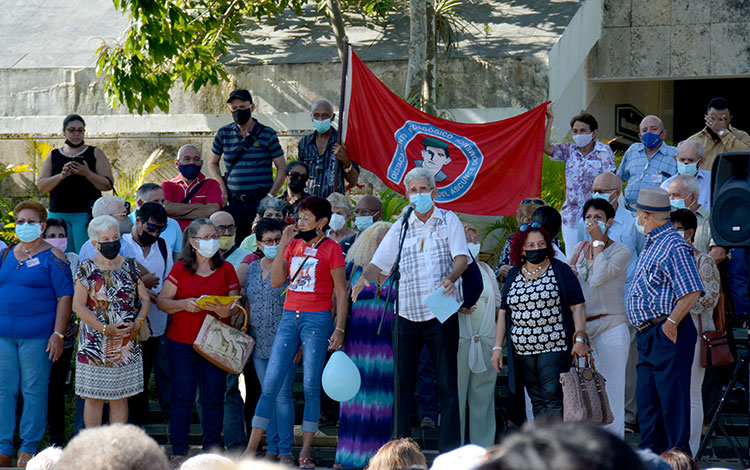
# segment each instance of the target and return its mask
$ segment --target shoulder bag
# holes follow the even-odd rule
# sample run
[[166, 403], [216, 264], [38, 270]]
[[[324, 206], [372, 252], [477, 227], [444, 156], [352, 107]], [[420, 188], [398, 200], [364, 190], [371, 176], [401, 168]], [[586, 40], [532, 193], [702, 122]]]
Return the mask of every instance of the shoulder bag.
[[200, 355], [217, 367], [231, 374], [238, 374], [242, 372], [245, 365], [249, 359], [255, 345], [255, 340], [246, 333], [248, 321], [248, 313], [242, 306], [238, 306], [244, 316], [244, 321], [241, 329], [236, 329], [222, 322], [212, 315], [208, 313], [194, 342], [193, 347]]
[[717, 367], [733, 363], [735, 360], [732, 354], [729, 344], [726, 331], [723, 329], [719, 329], [712, 331], [704, 331], [702, 325], [702, 319], [699, 315], [699, 337], [701, 344], [701, 366], [705, 368]]
[[587, 422], [604, 425], [612, 423], [614, 418], [605, 389], [606, 379], [595, 369], [590, 354], [585, 359], [585, 367], [580, 368], [578, 357], [574, 361], [574, 365], [569, 371], [560, 374], [560, 381], [563, 391], [563, 421], [568, 422]]

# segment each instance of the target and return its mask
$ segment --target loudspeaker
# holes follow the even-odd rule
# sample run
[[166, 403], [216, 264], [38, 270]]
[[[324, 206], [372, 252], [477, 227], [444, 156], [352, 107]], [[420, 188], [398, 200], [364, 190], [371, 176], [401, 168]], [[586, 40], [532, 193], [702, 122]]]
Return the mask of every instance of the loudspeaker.
[[750, 247], [750, 151], [738, 151], [719, 154], [713, 162], [711, 177], [711, 189], [712, 193], [710, 226], [715, 245], [723, 247]]

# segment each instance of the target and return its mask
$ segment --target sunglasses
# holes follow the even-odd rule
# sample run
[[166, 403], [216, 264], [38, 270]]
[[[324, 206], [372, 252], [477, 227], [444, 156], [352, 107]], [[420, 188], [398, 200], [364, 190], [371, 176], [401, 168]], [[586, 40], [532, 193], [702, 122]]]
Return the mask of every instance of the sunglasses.
[[152, 233], [156, 232], [157, 233], [162, 233], [168, 228], [165, 226], [161, 226], [150, 223], [146, 223], [144, 226], [146, 230], [147, 231]]
[[530, 223], [523, 224], [519, 226], [519, 231], [524, 232], [525, 232], [531, 228], [532, 229], [540, 229], [542, 225], [538, 222], [531, 222], [533, 223], [528, 224]]
[[524, 199], [521, 203], [521, 205], [535, 204], [539, 204], [544, 205], [545, 203], [543, 200], [534, 198], [536, 199]]

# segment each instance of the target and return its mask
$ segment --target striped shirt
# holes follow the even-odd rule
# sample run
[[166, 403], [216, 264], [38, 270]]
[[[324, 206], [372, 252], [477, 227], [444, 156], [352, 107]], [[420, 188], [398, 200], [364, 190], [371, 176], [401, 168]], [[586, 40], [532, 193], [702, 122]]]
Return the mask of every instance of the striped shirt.
[[668, 178], [676, 174], [677, 170], [675, 158], [677, 152], [676, 148], [663, 142], [658, 149], [649, 159], [646, 153], [645, 146], [641, 143], [636, 143], [630, 146], [626, 152], [616, 173], [626, 185], [624, 195], [628, 207], [637, 200], [640, 190], [647, 187], [658, 187]]
[[635, 327], [650, 319], [668, 315], [672, 312], [678, 300], [688, 294], [704, 290], [695, 262], [694, 250], [672, 227], [672, 223], [667, 223], [646, 233], [645, 246], [638, 259], [636, 270], [627, 295], [627, 313], [630, 321]]
[[[333, 145], [338, 142], [338, 131], [332, 128], [332, 133], [327, 143], [324, 153], [320, 155], [316, 142], [317, 131], [307, 135], [301, 139], [298, 145], [298, 159], [307, 164], [309, 171], [309, 177], [306, 189], [309, 194], [322, 197], [327, 197], [333, 192], [345, 193], [345, 174], [343, 165], [339, 165], [338, 189], [334, 191], [334, 178], [337, 159], [333, 153]], [[356, 164], [352, 163], [357, 170]]]
[[226, 168], [229, 169], [237, 159], [241, 159], [233, 168], [226, 183], [228, 191], [232, 194], [244, 194], [259, 191], [269, 191], [274, 181], [272, 166], [273, 160], [284, 155], [275, 130], [256, 121], [255, 125], [246, 137], [242, 137], [236, 124], [232, 123], [223, 126], [218, 130], [213, 143], [212, 152], [219, 156], [223, 155]]

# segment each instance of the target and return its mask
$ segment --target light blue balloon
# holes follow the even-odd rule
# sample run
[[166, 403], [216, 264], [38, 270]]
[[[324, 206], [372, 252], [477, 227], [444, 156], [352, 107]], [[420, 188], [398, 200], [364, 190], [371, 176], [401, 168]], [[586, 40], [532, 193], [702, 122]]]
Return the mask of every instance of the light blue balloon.
[[361, 384], [361, 375], [355, 363], [342, 351], [336, 351], [331, 356], [322, 373], [322, 386], [326, 394], [332, 399], [341, 402], [345, 402], [351, 400], [359, 391]]

